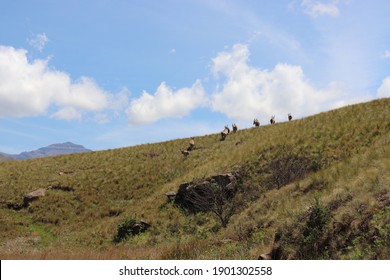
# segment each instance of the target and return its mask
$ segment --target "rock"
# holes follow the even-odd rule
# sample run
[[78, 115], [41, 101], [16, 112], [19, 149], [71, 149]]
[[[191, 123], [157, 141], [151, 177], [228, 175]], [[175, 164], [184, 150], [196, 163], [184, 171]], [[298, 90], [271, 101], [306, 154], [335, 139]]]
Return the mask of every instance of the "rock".
[[265, 254], [261, 254], [258, 259], [261, 260], [272, 260], [272, 258], [270, 254], [271, 253], [263, 253]]
[[71, 174], [74, 172], [72, 171], [62, 171], [57, 174], [61, 176], [67, 174]]
[[235, 183], [236, 179], [235, 176], [230, 173], [226, 173], [228, 174], [221, 174], [213, 176], [210, 179], [215, 181], [218, 185], [223, 186], [227, 186], [231, 184], [231, 183]]
[[[195, 181], [182, 183], [179, 187], [179, 189], [174, 199], [175, 204], [179, 205], [184, 209], [192, 213], [203, 211], [208, 211], [214, 206], [215, 202], [215, 197], [211, 197], [217, 195], [222, 196], [226, 199], [230, 199], [234, 197], [236, 190], [236, 183], [237, 179], [234, 175], [230, 173], [220, 174], [209, 177], [200, 181]], [[215, 189], [215, 183], [218, 186]]]
[[73, 192], [74, 190], [74, 188], [72, 187], [59, 184], [53, 184], [55, 185], [51, 185], [47, 187], [47, 189], [58, 190], [66, 192]]
[[282, 250], [279, 244], [274, 244], [272, 249], [269, 253], [265, 253], [261, 254], [258, 258], [258, 260], [278, 260], [282, 259]]
[[172, 191], [168, 192], [167, 191], [166, 195], [169, 201], [174, 201], [176, 196], [176, 192]]
[[136, 222], [132, 227], [131, 231], [133, 235], [137, 235], [138, 234], [146, 231], [151, 226], [150, 224], [143, 221], [138, 221], [140, 222]]
[[46, 190], [45, 188], [41, 188], [36, 190], [35, 190], [29, 193], [24, 196], [24, 207], [28, 207], [31, 202], [36, 200], [46, 195]]
[[150, 224], [143, 221], [137, 221], [133, 219], [128, 219], [118, 226], [118, 228], [117, 233], [113, 240], [113, 242], [118, 243], [123, 241], [131, 237], [139, 234], [146, 231], [151, 225]]

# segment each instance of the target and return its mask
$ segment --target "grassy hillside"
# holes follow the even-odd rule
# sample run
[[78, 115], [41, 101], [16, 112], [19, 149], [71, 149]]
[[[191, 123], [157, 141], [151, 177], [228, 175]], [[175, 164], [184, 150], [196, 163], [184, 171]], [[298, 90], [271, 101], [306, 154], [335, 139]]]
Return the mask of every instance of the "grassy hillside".
[[[179, 139], [165, 142], [97, 152], [0, 163], [0, 258], [55, 259], [257, 259], [263, 252], [279, 259], [390, 259], [390, 99], [382, 99], [346, 107], [299, 120], [243, 130], [229, 136], [221, 142], [219, 133], [195, 138], [197, 148], [186, 158], [179, 152], [188, 146], [189, 139]], [[226, 228], [222, 224], [213, 212], [188, 213], [167, 200], [166, 192], [176, 191], [183, 182], [198, 181], [213, 175], [231, 171], [237, 178], [237, 192], [234, 198], [223, 203], [224, 209], [233, 211]], [[119, 242], [113, 242], [118, 226], [131, 219], [144, 221], [152, 225], [147, 231]], [[29, 191], [50, 187], [45, 196], [24, 207], [23, 198]]]

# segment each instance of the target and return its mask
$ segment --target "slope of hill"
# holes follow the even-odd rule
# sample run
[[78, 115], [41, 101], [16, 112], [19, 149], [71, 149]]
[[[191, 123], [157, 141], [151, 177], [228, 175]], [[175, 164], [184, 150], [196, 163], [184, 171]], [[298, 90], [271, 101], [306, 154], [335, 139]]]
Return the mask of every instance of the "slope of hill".
[[[390, 189], [390, 99], [381, 99], [323, 113], [299, 120], [243, 130], [231, 134], [222, 142], [218, 133], [195, 138], [196, 148], [186, 157], [179, 152], [188, 146], [189, 138], [112, 150], [0, 163], [0, 259], [36, 259], [256, 259], [260, 257], [280, 259], [390, 259]], [[179, 190], [179, 186], [185, 182], [206, 182], [211, 175], [231, 173], [235, 180], [235, 190], [214, 200], [206, 199], [209, 207], [206, 211], [188, 211], [167, 198], [166, 193]], [[135, 221], [143, 221], [151, 225], [145, 232], [131, 236], [129, 230], [123, 234], [123, 230]], [[24, 201], [24, 195], [41, 187], [47, 195], [28, 203]], [[213, 181], [209, 186], [214, 190], [219, 188]]]
[[87, 149], [81, 145], [78, 145], [70, 142], [67, 142], [63, 143], [53, 144], [33, 151], [25, 152], [15, 155], [6, 155], [6, 156], [14, 159], [19, 160], [34, 158], [38, 158], [43, 157], [60, 155], [64, 154], [68, 154], [81, 153], [89, 152], [92, 150]]
[[6, 154], [2, 153], [0, 153], [0, 162], [4, 161], [8, 161], [13, 159]]

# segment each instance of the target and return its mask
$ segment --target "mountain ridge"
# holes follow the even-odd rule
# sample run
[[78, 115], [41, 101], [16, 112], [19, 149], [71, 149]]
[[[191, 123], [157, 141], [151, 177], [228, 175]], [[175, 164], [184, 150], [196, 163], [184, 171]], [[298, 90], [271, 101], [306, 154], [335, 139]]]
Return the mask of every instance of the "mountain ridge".
[[26, 159], [46, 157], [67, 154], [69, 154], [90, 152], [93, 150], [88, 149], [81, 145], [75, 144], [69, 141], [62, 143], [57, 143], [42, 147], [36, 150], [28, 151], [23, 152], [19, 154], [9, 154], [1, 153], [3, 157], [17, 160], [22, 160]]

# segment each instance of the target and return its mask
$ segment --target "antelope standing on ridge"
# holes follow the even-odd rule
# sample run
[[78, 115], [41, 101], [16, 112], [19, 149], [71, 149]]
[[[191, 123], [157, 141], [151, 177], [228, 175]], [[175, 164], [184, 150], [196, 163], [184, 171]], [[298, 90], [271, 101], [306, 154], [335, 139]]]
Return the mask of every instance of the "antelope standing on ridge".
[[260, 126], [260, 122], [256, 117], [253, 122], [253, 124], [255, 127], [259, 127]]
[[232, 125], [232, 129], [235, 134], [236, 131], [237, 133], [238, 127], [234, 122]]
[[275, 124], [276, 123], [275, 119], [275, 116], [272, 116], [270, 120], [270, 124]]
[[289, 112], [288, 116], [288, 120], [291, 121], [292, 120], [292, 116]]
[[189, 140], [189, 145], [187, 149], [187, 151], [191, 151], [195, 148], [195, 144], [194, 137], [191, 137], [190, 142]]
[[229, 127], [225, 125], [225, 127], [223, 131], [221, 133], [221, 140], [225, 140], [226, 136], [230, 133], [230, 131]]

